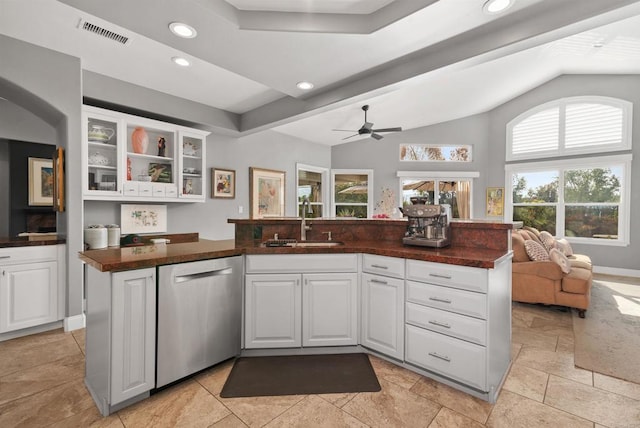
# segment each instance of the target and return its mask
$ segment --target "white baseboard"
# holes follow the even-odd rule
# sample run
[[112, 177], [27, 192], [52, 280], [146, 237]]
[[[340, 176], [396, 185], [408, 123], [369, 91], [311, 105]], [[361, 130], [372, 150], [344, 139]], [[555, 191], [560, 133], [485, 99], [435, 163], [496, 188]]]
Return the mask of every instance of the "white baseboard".
[[67, 332], [80, 329], [85, 328], [86, 324], [86, 319], [84, 313], [82, 314], [73, 316], [65, 318], [63, 324], [65, 333]]
[[636, 277], [640, 278], [640, 270], [635, 269], [613, 268], [609, 267], [593, 266], [593, 272], [596, 273], [610, 275], [623, 276], [632, 277]]

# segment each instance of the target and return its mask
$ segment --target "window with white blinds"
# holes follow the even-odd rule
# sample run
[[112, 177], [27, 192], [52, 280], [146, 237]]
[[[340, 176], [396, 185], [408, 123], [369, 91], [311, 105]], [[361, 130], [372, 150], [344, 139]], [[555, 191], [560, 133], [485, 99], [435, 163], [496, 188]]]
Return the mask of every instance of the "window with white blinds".
[[628, 101], [606, 97], [573, 97], [553, 101], [536, 107], [518, 116], [507, 125], [507, 160], [537, 159], [577, 154], [600, 153], [631, 149], [631, 122], [632, 104]]

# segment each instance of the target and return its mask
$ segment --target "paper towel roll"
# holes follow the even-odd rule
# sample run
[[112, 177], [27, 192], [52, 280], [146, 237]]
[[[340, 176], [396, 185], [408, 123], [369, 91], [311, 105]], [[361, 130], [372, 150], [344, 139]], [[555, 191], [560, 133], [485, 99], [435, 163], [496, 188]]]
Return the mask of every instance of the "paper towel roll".
[[84, 239], [85, 243], [89, 246], [89, 249], [96, 249], [107, 248], [108, 244], [108, 235], [106, 227], [90, 227], [84, 230]]
[[107, 230], [108, 232], [108, 245], [109, 247], [120, 246], [120, 238], [121, 232], [119, 227], [115, 226], [116, 227], [110, 226], [109, 226]]

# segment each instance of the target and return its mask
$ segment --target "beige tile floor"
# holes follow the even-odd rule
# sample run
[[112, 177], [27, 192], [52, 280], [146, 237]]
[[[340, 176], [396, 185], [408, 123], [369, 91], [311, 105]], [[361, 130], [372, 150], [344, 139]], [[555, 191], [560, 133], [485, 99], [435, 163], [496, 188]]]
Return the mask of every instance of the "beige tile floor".
[[225, 427], [368, 427], [563, 427], [640, 427], [640, 385], [577, 368], [573, 365], [573, 338], [571, 314], [554, 308], [516, 303], [513, 307], [513, 365], [496, 405], [490, 404], [374, 357], [371, 361], [382, 387], [379, 393], [364, 393], [222, 399], [219, 394], [233, 363], [226, 362], [106, 418], [101, 417], [83, 385], [84, 331], [65, 333], [60, 330], [12, 340], [0, 343], [0, 427]]

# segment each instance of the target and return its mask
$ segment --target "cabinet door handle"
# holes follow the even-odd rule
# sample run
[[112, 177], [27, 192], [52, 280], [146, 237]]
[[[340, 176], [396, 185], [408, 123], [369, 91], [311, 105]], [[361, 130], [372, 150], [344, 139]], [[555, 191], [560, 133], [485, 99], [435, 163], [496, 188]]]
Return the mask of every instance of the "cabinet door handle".
[[429, 300], [434, 301], [449, 304], [453, 302], [449, 299], [444, 299], [436, 297], [429, 297]]
[[373, 264], [370, 266], [374, 268], [384, 269], [388, 269], [388, 266]]
[[431, 324], [445, 328], [450, 329], [451, 327], [451, 325], [437, 321], [433, 320], [429, 320], [428, 323]]
[[451, 360], [450, 358], [446, 356], [442, 356], [434, 352], [429, 352], [428, 355], [433, 357], [436, 358], [440, 359], [447, 362], [450, 362]]
[[388, 283], [389, 282], [381, 280], [375, 279], [371, 279], [371, 282], [376, 283], [387, 285]]
[[449, 275], [436, 274], [430, 273], [429, 276], [432, 277], [440, 278], [445, 279], [449, 279], [453, 278]]
[[8, 259], [12, 257], [9, 255], [5, 256], [0, 256], [0, 259]]

